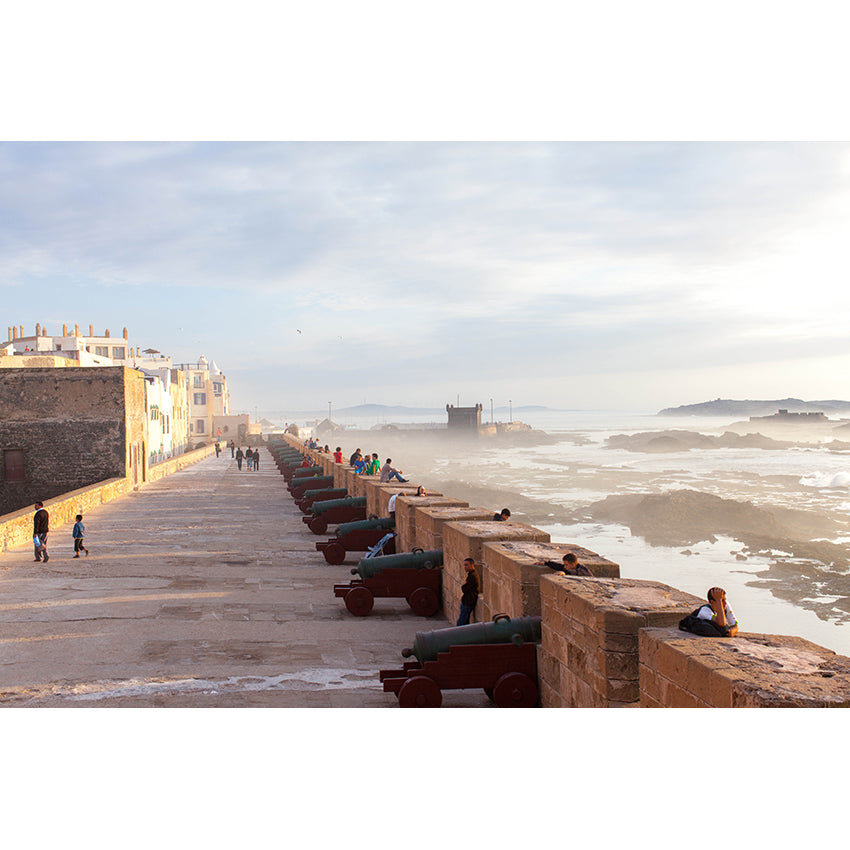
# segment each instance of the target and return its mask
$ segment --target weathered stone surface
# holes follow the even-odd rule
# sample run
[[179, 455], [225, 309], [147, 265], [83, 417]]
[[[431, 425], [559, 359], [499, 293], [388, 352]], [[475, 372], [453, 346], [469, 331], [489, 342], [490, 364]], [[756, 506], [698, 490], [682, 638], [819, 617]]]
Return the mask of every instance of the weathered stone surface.
[[641, 704], [680, 707], [687, 705], [721, 707], [850, 707], [850, 659], [798, 637], [741, 633], [732, 638], [707, 638], [689, 634], [673, 628], [647, 628], [640, 631]]
[[[641, 644], [640, 637], [646, 626], [657, 619], [678, 621], [701, 602], [698, 598], [661, 583], [627, 579], [582, 578], [552, 574], [540, 578], [541, 608], [547, 615], [543, 618], [541, 647], [544, 655], [553, 655], [569, 673], [560, 677], [558, 683], [548, 682], [550, 689], [560, 689], [563, 699], [570, 705], [581, 707], [639, 704], [643, 676], [654, 699], [661, 701], [661, 679], [656, 679], [656, 662], [645, 674], [639, 663], [645, 650], [657, 656], [659, 647]], [[662, 667], [667, 670], [682, 669], [683, 679], [688, 665], [671, 654], [663, 654]], [[554, 669], [548, 658], [541, 668], [542, 676]], [[682, 703], [690, 698], [675, 696]], [[675, 677], [663, 681], [674, 683]]]
[[84, 368], [57, 368], [1, 369], [0, 374], [0, 461], [4, 450], [18, 449], [24, 452], [25, 481], [3, 482], [3, 466], [0, 462], [0, 515], [16, 511], [38, 500], [43, 501], [108, 479], [130, 477], [135, 485], [146, 479], [148, 449], [145, 445], [146, 408], [143, 373], [122, 367]]
[[399, 496], [396, 502], [396, 528], [400, 550], [405, 551], [410, 551], [418, 545], [416, 534], [416, 517], [417, 509], [431, 507], [470, 507], [467, 502], [447, 496], [430, 494], [426, 496]]
[[[30, 542], [0, 554], [4, 655], [0, 670], [0, 706], [26, 706], [397, 707], [396, 697], [383, 691], [377, 671], [403, 665], [402, 651], [423, 627], [423, 620], [413, 615], [404, 600], [382, 600], [368, 618], [352, 617], [333, 593], [333, 583], [350, 581], [352, 560], [335, 568], [326, 563], [270, 457], [263, 458], [259, 472], [239, 471], [227, 452], [219, 458], [211, 456], [175, 474], [147, 484], [107, 504], [94, 505], [84, 511], [90, 556], [73, 560], [70, 523], [56, 519], [52, 526], [49, 564], [34, 563]], [[442, 703], [448, 707], [492, 707], [483, 691], [445, 691]], [[451, 624], [440, 614], [428, 619], [427, 628], [444, 628]]]

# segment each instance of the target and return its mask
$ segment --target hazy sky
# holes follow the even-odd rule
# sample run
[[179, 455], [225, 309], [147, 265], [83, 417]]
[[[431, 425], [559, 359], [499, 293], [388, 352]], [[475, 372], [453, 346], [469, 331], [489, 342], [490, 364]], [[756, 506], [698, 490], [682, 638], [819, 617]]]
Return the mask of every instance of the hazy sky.
[[850, 212], [850, 145], [835, 143], [7, 143], [0, 145], [0, 276], [6, 325], [41, 323], [57, 334], [63, 323], [129, 331], [132, 344], [171, 353], [179, 360], [212, 357], [229, 378], [234, 409], [287, 409], [368, 402], [422, 406], [483, 402], [645, 410], [719, 397], [850, 398], [850, 341], [847, 333]]

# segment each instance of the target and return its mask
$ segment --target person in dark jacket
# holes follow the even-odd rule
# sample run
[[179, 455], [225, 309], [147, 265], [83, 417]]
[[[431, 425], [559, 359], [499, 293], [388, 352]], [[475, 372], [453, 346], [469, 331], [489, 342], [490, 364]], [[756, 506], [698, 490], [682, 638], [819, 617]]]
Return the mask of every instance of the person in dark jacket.
[[575, 554], [570, 551], [563, 556], [562, 563], [554, 561], [538, 561], [537, 564], [547, 566], [556, 571], [566, 575], [593, 577], [592, 571], [587, 567], [579, 563]]
[[507, 521], [510, 519], [511, 513], [510, 509], [504, 508], [499, 512], [494, 514], [493, 521]]
[[475, 568], [474, 560], [471, 558], [466, 558], [462, 563], [467, 574], [467, 578], [461, 588], [462, 592], [460, 611], [460, 615], [456, 624], [458, 626], [466, 625], [470, 623], [470, 618], [477, 602], [480, 587], [479, 578]]
[[[43, 508], [43, 503], [39, 501], [35, 503], [36, 511], [34, 515], [33, 536], [34, 542], [35, 561], [42, 561], [47, 562], [49, 559], [47, 548], [47, 538], [49, 530], [49, 513]], [[39, 543], [35, 543], [36, 536]]]
[[236, 449], [235, 457], [239, 471], [242, 469], [242, 465], [244, 454], [240, 447]]

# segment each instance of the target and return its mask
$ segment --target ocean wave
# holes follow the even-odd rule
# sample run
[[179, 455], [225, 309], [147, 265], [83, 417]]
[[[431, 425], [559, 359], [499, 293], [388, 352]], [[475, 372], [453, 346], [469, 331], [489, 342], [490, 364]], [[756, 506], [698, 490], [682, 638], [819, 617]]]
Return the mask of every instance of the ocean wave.
[[800, 479], [799, 483], [804, 486], [808, 486], [818, 488], [833, 488], [850, 489], [850, 473], [846, 472], [832, 473], [827, 473], [815, 472]]

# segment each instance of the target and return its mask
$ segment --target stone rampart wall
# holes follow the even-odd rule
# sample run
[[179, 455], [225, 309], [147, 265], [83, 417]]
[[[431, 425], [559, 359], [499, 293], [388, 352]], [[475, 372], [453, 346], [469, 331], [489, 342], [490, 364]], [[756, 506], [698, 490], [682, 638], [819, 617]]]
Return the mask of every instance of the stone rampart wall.
[[[55, 541], [54, 530], [73, 523], [77, 514], [84, 514], [91, 508], [111, 501], [132, 491], [135, 485], [131, 476], [110, 479], [65, 493], [52, 499], [41, 499], [50, 516], [50, 527]], [[32, 540], [34, 508], [30, 507], [0, 516], [0, 552], [25, 544]], [[214, 453], [214, 445], [184, 454], [149, 468], [148, 481], [158, 480]]]
[[[449, 496], [399, 496], [396, 503], [397, 551], [442, 549], [443, 553], [442, 600], [444, 614], [452, 624], [459, 614], [464, 557], [473, 557], [483, 586], [474, 617], [481, 622], [503, 612], [511, 617], [542, 616], [542, 639], [537, 651], [540, 700], [542, 707], [850, 707], [850, 659], [797, 637], [741, 633], [730, 639], [702, 638], [678, 630], [677, 623], [705, 600], [661, 583], [620, 577], [620, 566], [579, 545], [550, 542], [546, 532], [517, 522], [492, 522], [493, 510], [477, 507]], [[365, 476], [356, 476], [347, 464], [335, 464], [335, 486], [346, 487], [351, 495], [364, 495], [383, 517], [391, 488]], [[570, 550], [594, 572], [593, 579], [559, 575], [539, 561], [558, 561]], [[291, 437], [289, 443], [303, 450], [303, 442]]]

